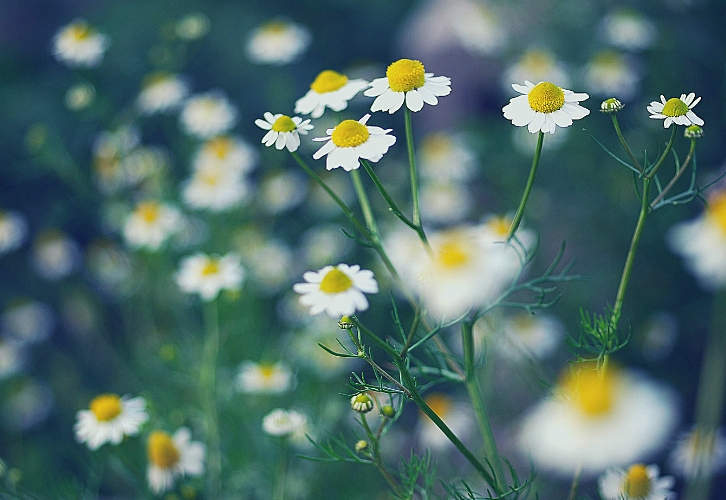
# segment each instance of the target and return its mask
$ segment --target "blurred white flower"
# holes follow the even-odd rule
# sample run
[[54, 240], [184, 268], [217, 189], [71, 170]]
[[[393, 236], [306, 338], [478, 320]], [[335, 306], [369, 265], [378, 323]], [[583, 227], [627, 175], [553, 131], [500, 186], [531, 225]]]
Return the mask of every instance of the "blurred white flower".
[[142, 83], [142, 87], [136, 101], [136, 107], [143, 114], [166, 113], [178, 107], [189, 94], [189, 86], [187, 82], [178, 75], [166, 72], [156, 72], [147, 76]]
[[193, 161], [193, 170], [198, 171], [210, 168], [236, 172], [240, 174], [245, 174], [251, 171], [255, 166], [259, 158], [259, 154], [255, 148], [246, 141], [239, 137], [223, 135], [212, 138], [206, 141], [200, 148]]
[[[459, 439], [466, 442], [476, 428], [476, 421], [469, 405], [460, 401], [441, 392], [433, 392], [425, 395], [424, 400], [437, 416], [442, 419], [445, 423]], [[416, 439], [424, 449], [429, 449], [433, 451], [443, 451], [454, 446], [449, 439], [433, 422], [425, 413], [419, 411], [419, 421], [415, 429]]]
[[249, 184], [238, 171], [214, 167], [204, 167], [196, 170], [191, 177], [183, 182], [181, 188], [182, 199], [187, 207], [197, 210], [209, 210], [213, 212], [224, 212], [236, 207], [243, 203], [248, 197], [251, 190]]
[[577, 93], [560, 87], [547, 81], [543, 81], [535, 85], [529, 81], [525, 80], [524, 85], [512, 84], [512, 88], [522, 95], [511, 98], [509, 103], [502, 109], [504, 117], [512, 121], [513, 125], [520, 127], [527, 126], [530, 133], [540, 132], [554, 134], [557, 127], [569, 127], [575, 120], [583, 118], [589, 114], [589, 110], [578, 104], [589, 97], [587, 93]]
[[56, 400], [52, 390], [48, 385], [28, 378], [19, 385], [14, 385], [9, 394], [4, 395], [2, 409], [4, 425], [18, 432], [27, 431], [42, 424], [49, 416]]
[[261, 179], [259, 187], [257, 191], [257, 200], [261, 209], [270, 214], [279, 214], [291, 210], [300, 205], [308, 194], [307, 183], [308, 179], [298, 171], [294, 170], [277, 170], [268, 173]]
[[169, 204], [152, 201], [143, 201], [138, 204], [134, 210], [127, 218], [123, 227], [123, 235], [126, 243], [134, 249], [143, 248], [153, 251], [158, 250], [174, 233], [178, 231], [182, 222], [182, 214], [177, 208]]
[[0, 337], [0, 382], [15, 375], [21, 371], [25, 365], [26, 359], [21, 343], [15, 340], [8, 338]]
[[77, 270], [81, 263], [81, 250], [78, 244], [65, 233], [57, 228], [49, 228], [43, 230], [36, 235], [33, 242], [31, 258], [32, 266], [39, 276], [52, 281], [58, 280], [68, 276]]
[[675, 474], [691, 479], [705, 478], [721, 472], [726, 464], [726, 438], [721, 427], [695, 425], [678, 437], [669, 456], [669, 465]]
[[95, 450], [107, 442], [116, 445], [120, 444], [124, 437], [138, 434], [141, 426], [148, 420], [149, 416], [146, 410], [146, 401], [141, 397], [130, 398], [126, 396], [121, 397], [115, 394], [102, 394], [92, 400], [87, 410], [79, 410], [76, 415], [76, 421], [74, 428], [76, 439], [79, 443], [86, 443], [91, 450]]
[[564, 87], [568, 86], [570, 82], [570, 77], [568, 72], [563, 63], [556, 60], [553, 54], [545, 49], [535, 48], [526, 50], [517, 62], [505, 70], [502, 77], [502, 84], [506, 92], [510, 92], [511, 82], [527, 81], [534, 82], [557, 82]]
[[425, 135], [417, 150], [417, 164], [423, 178], [443, 182], [457, 181], [461, 182], [469, 180], [476, 175], [476, 155], [461, 136], [442, 131]]
[[660, 469], [656, 464], [647, 465], [638, 463], [630, 466], [627, 470], [617, 467], [609, 468], [598, 480], [599, 491], [604, 500], [675, 500], [675, 494], [672, 490], [675, 483], [673, 476], [660, 476]]
[[436, 105], [439, 97], [448, 95], [451, 91], [450, 84], [450, 78], [442, 76], [433, 76], [433, 73], [425, 73], [424, 65], [419, 60], [401, 59], [390, 64], [387, 69], [385, 77], [374, 79], [370, 84], [370, 88], [363, 93], [367, 96], [376, 98], [371, 106], [371, 111], [386, 111], [393, 115], [405, 103], [407, 108], [411, 111], [417, 112], [421, 110], [424, 103], [431, 105]]
[[[493, 332], [496, 338], [491, 339], [491, 344], [496, 351], [507, 359], [514, 361], [520, 361], [528, 358], [543, 359], [551, 355], [563, 340], [565, 335], [563, 323], [557, 318], [551, 315], [543, 314], [532, 314], [528, 312], [522, 312], [517, 314], [506, 317], [503, 323], [502, 331]], [[475, 331], [482, 329], [486, 335], [486, 321], [480, 320], [475, 325]], [[490, 338], [493, 333], [489, 333]]]
[[369, 86], [368, 82], [362, 79], [349, 80], [347, 76], [332, 70], [325, 70], [318, 74], [306, 95], [296, 101], [295, 108], [295, 113], [308, 114], [313, 118], [318, 118], [322, 116], [326, 107], [336, 112], [346, 109], [349, 101], [359, 92]]
[[363, 270], [357, 265], [338, 264], [334, 267], [329, 265], [316, 272], [305, 272], [303, 277], [307, 283], [298, 283], [293, 286], [294, 291], [301, 294], [300, 303], [305, 306], [310, 306], [310, 315], [315, 315], [325, 312], [331, 317], [336, 319], [342, 316], [352, 315], [357, 311], [365, 311], [368, 307], [368, 302], [363, 293], [378, 293], [378, 285], [371, 270]]
[[350, 171], [360, 167], [360, 159], [365, 159], [377, 163], [396, 141], [396, 137], [388, 134], [392, 129], [384, 129], [366, 124], [371, 115], [367, 114], [359, 120], [345, 120], [333, 128], [326, 131], [327, 136], [312, 139], [319, 142], [327, 141], [320, 149], [313, 154], [313, 158], [317, 160], [327, 155], [326, 162], [326, 170], [342, 167], [345, 171]]
[[13, 340], [23, 346], [39, 343], [49, 338], [55, 329], [56, 325], [56, 318], [53, 309], [44, 302], [23, 298], [19, 298], [9, 303], [0, 316], [0, 333], [5, 337]]
[[103, 239], [99, 239], [94, 241], [88, 246], [85, 259], [87, 268], [94, 283], [102, 291], [116, 297], [127, 295], [138, 286], [134, 274], [134, 264], [129, 254], [114, 241]]
[[99, 33], [84, 20], [79, 18], [59, 30], [53, 38], [53, 46], [52, 51], [55, 58], [70, 67], [94, 67], [100, 64], [106, 51], [110, 45], [110, 39], [107, 35]]
[[504, 19], [499, 18], [489, 3], [478, 1], [466, 1], [454, 2], [446, 1], [453, 31], [456, 35], [462, 47], [473, 54], [485, 56], [495, 54], [501, 51], [509, 40], [509, 34], [506, 29]]
[[94, 86], [92, 84], [85, 82], [81, 82], [69, 87], [65, 95], [64, 102], [67, 108], [72, 111], [80, 111], [90, 106], [94, 101], [96, 93]]
[[171, 436], [166, 432], [159, 430], [153, 431], [149, 436], [147, 444], [148, 465], [147, 470], [147, 478], [150, 488], [155, 494], [159, 495], [174, 488], [177, 478], [185, 476], [201, 476], [205, 470], [206, 444], [191, 440], [191, 431], [185, 427], [181, 427]]
[[328, 262], [341, 260], [351, 246], [351, 240], [341, 231], [340, 227], [333, 225], [322, 225], [309, 228], [302, 236], [300, 247], [303, 257], [303, 261], [310, 267], [320, 267], [324, 265]]
[[182, 128], [186, 133], [200, 139], [208, 139], [228, 132], [237, 123], [238, 113], [237, 107], [220, 91], [213, 90], [208, 92], [191, 96], [185, 102], [179, 117]]
[[442, 182], [430, 181], [422, 184], [420, 188], [420, 197], [421, 211], [424, 219], [429, 222], [437, 224], [449, 224], [459, 222], [465, 218], [470, 212], [473, 206], [473, 199], [469, 191], [466, 186], [457, 182]]
[[25, 217], [18, 212], [14, 211], [6, 211], [0, 210], [0, 255], [14, 251], [22, 245], [26, 239], [28, 234], [28, 225]]
[[237, 390], [245, 393], [268, 394], [280, 394], [288, 391], [295, 386], [295, 378], [293, 373], [287, 364], [283, 362], [278, 362], [273, 364], [267, 363], [258, 363], [251, 361], [244, 361], [239, 365], [235, 381]]
[[191, 41], [199, 39], [205, 36], [209, 32], [210, 26], [209, 18], [204, 14], [200, 12], [195, 12], [187, 15], [178, 20], [175, 27], [176, 35], [181, 39], [187, 41]]
[[247, 42], [246, 48], [249, 59], [254, 63], [261, 64], [284, 65], [292, 62], [305, 52], [310, 44], [312, 38], [310, 32], [306, 27], [296, 23], [282, 19], [278, 19], [265, 23], [252, 31]]
[[616, 97], [622, 101], [629, 101], [634, 97], [638, 88], [640, 77], [638, 73], [626, 57], [613, 50], [605, 50], [597, 53], [587, 63], [584, 70], [584, 78], [586, 86], [591, 93], [606, 97]]
[[245, 275], [245, 271], [241, 264], [240, 258], [238, 254], [231, 252], [222, 257], [214, 256], [209, 256], [201, 252], [197, 252], [181, 261], [179, 269], [175, 276], [176, 284], [186, 293], [198, 293], [203, 300], [208, 302], [214, 300], [222, 290], [237, 291], [241, 286]]
[[630, 9], [618, 9], [606, 15], [601, 22], [601, 30], [606, 41], [614, 46], [625, 50], [638, 51], [652, 47], [656, 40], [657, 36], [657, 29], [654, 23], [642, 14]]
[[288, 437], [295, 441], [300, 441], [304, 438], [308, 428], [308, 424], [307, 417], [302, 413], [296, 410], [287, 410], [279, 408], [273, 410], [263, 418], [262, 425], [264, 432], [272, 436], [283, 437]]
[[274, 144], [276, 149], [281, 150], [286, 147], [291, 152], [295, 152], [300, 145], [300, 134], [305, 135], [313, 128], [309, 118], [304, 120], [297, 116], [290, 117], [282, 114], [273, 114], [269, 112], [264, 112], [264, 120], [259, 119], [255, 120], [255, 124], [264, 130], [269, 131], [263, 136], [262, 141], [268, 148]]

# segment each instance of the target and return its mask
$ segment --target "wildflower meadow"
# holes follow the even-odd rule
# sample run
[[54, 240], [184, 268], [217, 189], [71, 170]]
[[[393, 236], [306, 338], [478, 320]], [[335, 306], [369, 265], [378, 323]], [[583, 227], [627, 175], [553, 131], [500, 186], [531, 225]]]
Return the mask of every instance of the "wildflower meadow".
[[479, 500], [713, 500], [726, 498], [726, 431], [723, 424], [726, 365], [726, 3], [714, 0], [607, 1], [583, 0], [313, 0], [302, 2], [167, 0], [0, 2], [0, 142], [0, 499]]

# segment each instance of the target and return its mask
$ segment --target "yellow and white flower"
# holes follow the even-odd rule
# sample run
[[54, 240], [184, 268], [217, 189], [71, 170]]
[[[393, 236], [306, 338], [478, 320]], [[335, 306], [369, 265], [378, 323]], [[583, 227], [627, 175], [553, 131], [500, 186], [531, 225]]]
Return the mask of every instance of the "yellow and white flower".
[[539, 81], [559, 82], [563, 86], [568, 86], [570, 82], [570, 78], [569, 71], [563, 63], [557, 60], [553, 53], [546, 49], [540, 47], [527, 49], [518, 60], [504, 71], [502, 77], [502, 83], [505, 91], [509, 91], [511, 82], [526, 81]]
[[221, 91], [212, 91], [193, 96], [187, 99], [180, 114], [180, 122], [183, 129], [186, 133], [201, 139], [208, 139], [226, 133], [236, 124], [238, 116], [238, 110]]
[[606, 50], [596, 53], [587, 64], [584, 71], [585, 84], [592, 93], [606, 97], [616, 96], [623, 101], [628, 101], [633, 98], [636, 93], [640, 78], [638, 73], [628, 59], [623, 55], [613, 50]]
[[149, 417], [146, 411], [146, 401], [141, 397], [130, 398], [126, 396], [121, 397], [115, 394], [102, 394], [92, 400], [87, 410], [81, 410], [77, 412], [74, 428], [76, 440], [80, 443], [86, 443], [91, 450], [95, 450], [107, 442], [116, 445], [120, 444], [124, 437], [136, 435]]
[[648, 112], [651, 113], [650, 118], [664, 120], [664, 128], [668, 128], [672, 124], [689, 126], [692, 125], [704, 126], [704, 121], [691, 110], [700, 102], [701, 97], [696, 98], [694, 93], [683, 94], [678, 98], [670, 98], [667, 101], [663, 95], [660, 96], [660, 102], [653, 100], [647, 108]]
[[511, 98], [509, 103], [503, 109], [504, 117], [512, 121], [514, 125], [519, 127], [527, 126], [530, 133], [540, 132], [553, 134], [557, 126], [566, 127], [572, 125], [573, 120], [580, 119], [588, 115], [589, 110], [579, 105], [580, 101], [586, 100], [589, 96], [585, 93], [576, 93], [546, 81], [541, 82], [536, 85], [526, 80], [524, 85], [512, 84], [513, 89], [523, 95]]
[[409, 110], [416, 112], [422, 109], [424, 103], [431, 105], [436, 105], [439, 97], [448, 95], [451, 91], [450, 84], [450, 78], [442, 76], [433, 76], [433, 73], [426, 73], [424, 66], [419, 60], [401, 59], [388, 65], [385, 77], [374, 79], [370, 84], [370, 88], [364, 92], [367, 97], [376, 97], [371, 107], [371, 111], [388, 111], [391, 115], [398, 110], [405, 103]]
[[310, 86], [310, 90], [301, 98], [296, 101], [295, 108], [295, 113], [308, 114], [313, 118], [318, 118], [322, 116], [326, 107], [334, 111], [341, 111], [347, 108], [348, 103], [357, 93], [366, 88], [369, 84], [366, 80], [360, 79], [349, 80], [347, 76], [332, 70], [325, 70], [318, 74]]
[[235, 172], [242, 174], [250, 172], [255, 166], [259, 158], [259, 155], [256, 149], [244, 139], [238, 137], [226, 135], [222, 135], [207, 140], [200, 148], [193, 161], [193, 171], [205, 170], [209, 168]]
[[675, 500], [675, 494], [672, 490], [675, 483], [673, 476], [660, 476], [660, 469], [656, 464], [647, 465], [639, 463], [629, 466], [627, 470], [617, 467], [610, 468], [597, 480], [600, 494], [604, 500]]
[[172, 110], [179, 106], [189, 93], [189, 86], [187, 82], [178, 75], [165, 72], [158, 72], [148, 75], [143, 81], [141, 90], [136, 101], [136, 107], [143, 114], [164, 113]]
[[54, 311], [47, 303], [36, 300], [21, 297], [11, 300], [0, 316], [0, 336], [15, 342], [21, 346], [26, 346], [39, 343], [48, 339], [56, 329], [56, 317]]
[[110, 45], [110, 38], [90, 27], [85, 19], [77, 19], [59, 30], [53, 38], [53, 54], [56, 59], [70, 67], [94, 67], [100, 64], [106, 51]]
[[396, 141], [396, 137], [388, 134], [391, 130], [373, 126], [366, 125], [371, 114], [367, 114], [359, 120], [345, 120], [332, 129], [326, 129], [327, 136], [312, 139], [316, 141], [328, 141], [312, 157], [317, 160], [326, 155], [326, 169], [331, 170], [341, 166], [344, 170], [349, 171], [359, 168], [361, 158], [374, 162], [378, 162], [388, 150]]
[[289, 391], [295, 384], [295, 376], [287, 364], [283, 362], [272, 363], [258, 363], [251, 361], [245, 361], [240, 364], [235, 380], [237, 390], [246, 393], [269, 394], [279, 394]]
[[0, 255], [13, 251], [20, 247], [24, 242], [28, 234], [28, 226], [25, 217], [18, 212], [14, 211], [6, 211], [0, 210]]
[[250, 35], [246, 47], [248, 57], [254, 63], [261, 64], [284, 65], [292, 62], [305, 52], [310, 44], [312, 38], [309, 30], [305, 26], [286, 20], [278, 19], [266, 23], [255, 29]]
[[634, 10], [626, 8], [620, 8], [606, 15], [601, 22], [601, 28], [603, 35], [607, 42], [619, 48], [631, 51], [638, 51], [648, 49], [653, 45], [657, 38], [657, 29], [654, 22], [642, 14]]
[[71, 238], [64, 232], [56, 228], [47, 228], [38, 233], [34, 239], [32, 250], [32, 264], [35, 271], [42, 277], [49, 280], [58, 280], [70, 275], [80, 267], [82, 259], [81, 250], [77, 242]]
[[222, 290], [238, 291], [241, 286], [245, 273], [239, 254], [229, 253], [222, 257], [208, 255], [199, 252], [183, 259], [175, 278], [177, 285], [186, 293], [198, 293], [204, 301], [213, 301]]
[[300, 134], [305, 135], [314, 127], [310, 122], [310, 119], [303, 119], [297, 116], [292, 117], [281, 114], [273, 114], [265, 111], [264, 116], [265, 120], [258, 119], [254, 121], [258, 127], [268, 131], [260, 141], [268, 147], [274, 144], [276, 149], [281, 150], [286, 147], [291, 152], [295, 152], [300, 145]]
[[157, 495], [161, 494], [174, 488], [177, 478], [185, 476], [199, 476], [204, 473], [205, 467], [206, 444], [191, 440], [191, 431], [185, 427], [181, 427], [172, 435], [160, 430], [153, 431], [148, 438], [147, 449], [148, 460], [147, 477], [150, 489]]
[[329, 265], [316, 272], [305, 272], [303, 277], [307, 283], [298, 283], [293, 286], [294, 291], [301, 294], [300, 303], [304, 306], [310, 306], [310, 315], [315, 315], [325, 312], [331, 317], [336, 318], [346, 315], [352, 315], [357, 311], [365, 311], [368, 307], [368, 301], [363, 293], [376, 293], [380, 290], [371, 270], [363, 270], [357, 265], [338, 264], [334, 267]]
[[133, 248], [145, 248], [153, 251], [158, 250], [167, 239], [179, 230], [182, 220], [182, 214], [177, 208], [169, 204], [151, 201], [143, 201], [138, 204], [134, 210], [127, 218], [123, 227], [123, 235], [127, 244]]
[[207, 167], [194, 172], [191, 177], [182, 184], [182, 197], [186, 205], [192, 209], [205, 209], [215, 212], [224, 212], [240, 205], [248, 196], [250, 192], [249, 185], [238, 172], [217, 168]]
[[279, 408], [273, 410], [264, 417], [262, 423], [262, 427], [265, 433], [272, 436], [283, 437], [288, 437], [296, 441], [304, 439], [308, 426], [308, 421], [306, 416], [302, 413], [296, 410], [287, 410]]
[[692, 479], [700, 479], [709, 477], [722, 471], [726, 465], [726, 440], [722, 428], [702, 425], [694, 425], [691, 429], [681, 434], [677, 439], [669, 457], [669, 465], [675, 474]]

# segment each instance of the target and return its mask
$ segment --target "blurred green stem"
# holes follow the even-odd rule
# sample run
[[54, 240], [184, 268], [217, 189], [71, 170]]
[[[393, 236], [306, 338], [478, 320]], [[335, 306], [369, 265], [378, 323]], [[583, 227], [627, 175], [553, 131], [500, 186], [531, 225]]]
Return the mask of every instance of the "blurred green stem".
[[280, 438], [279, 454], [273, 496], [273, 500], [283, 500], [284, 498], [286, 476], [287, 454], [288, 441], [287, 437]]
[[531, 191], [541, 154], [542, 146], [543, 144], [544, 132], [540, 131], [538, 137], [537, 143], [529, 175], [521, 201], [514, 218], [507, 237], [507, 241], [511, 240], [514, 236], [521, 222], [527, 201]]
[[207, 434], [207, 447], [208, 451], [207, 464], [207, 486], [209, 498], [219, 498], [221, 491], [221, 464], [219, 424], [217, 405], [216, 376], [218, 355], [220, 343], [220, 337], [218, 319], [217, 302], [214, 300], [204, 304], [203, 310], [206, 336], [203, 348], [200, 372], [200, 387]]
[[371, 429], [364, 414], [360, 414], [361, 422], [366, 432], [368, 438], [371, 444], [371, 459], [374, 465], [379, 471], [391, 488], [397, 498], [402, 498], [403, 492], [400, 486], [393, 476], [392, 476], [384, 462], [380, 452], [380, 440], [379, 442], [380, 433], [374, 434]]

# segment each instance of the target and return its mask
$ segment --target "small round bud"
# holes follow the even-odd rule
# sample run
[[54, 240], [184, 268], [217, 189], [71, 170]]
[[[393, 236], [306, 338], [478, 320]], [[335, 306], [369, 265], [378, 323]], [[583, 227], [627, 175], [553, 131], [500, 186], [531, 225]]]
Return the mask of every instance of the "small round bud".
[[600, 111], [604, 113], [616, 113], [624, 108], [624, 104], [615, 98], [610, 98], [603, 101], [601, 105]]
[[387, 418], [393, 418], [395, 415], [395, 409], [390, 405], [385, 405], [381, 407], [380, 412], [381, 414]]
[[369, 446], [368, 442], [364, 440], [360, 440], [356, 442], [355, 447], [355, 451], [358, 453], [362, 453], [366, 452]]
[[345, 330], [353, 328], [355, 325], [349, 316], [344, 316], [339, 320], [338, 324], [339, 328]]
[[687, 127], [684, 132], [684, 137], [691, 139], [697, 139], [703, 136], [704, 132], [702, 127], [694, 124]]
[[359, 393], [351, 398], [351, 408], [355, 411], [362, 414], [367, 413], [373, 408], [373, 400], [367, 394], [363, 393]]

